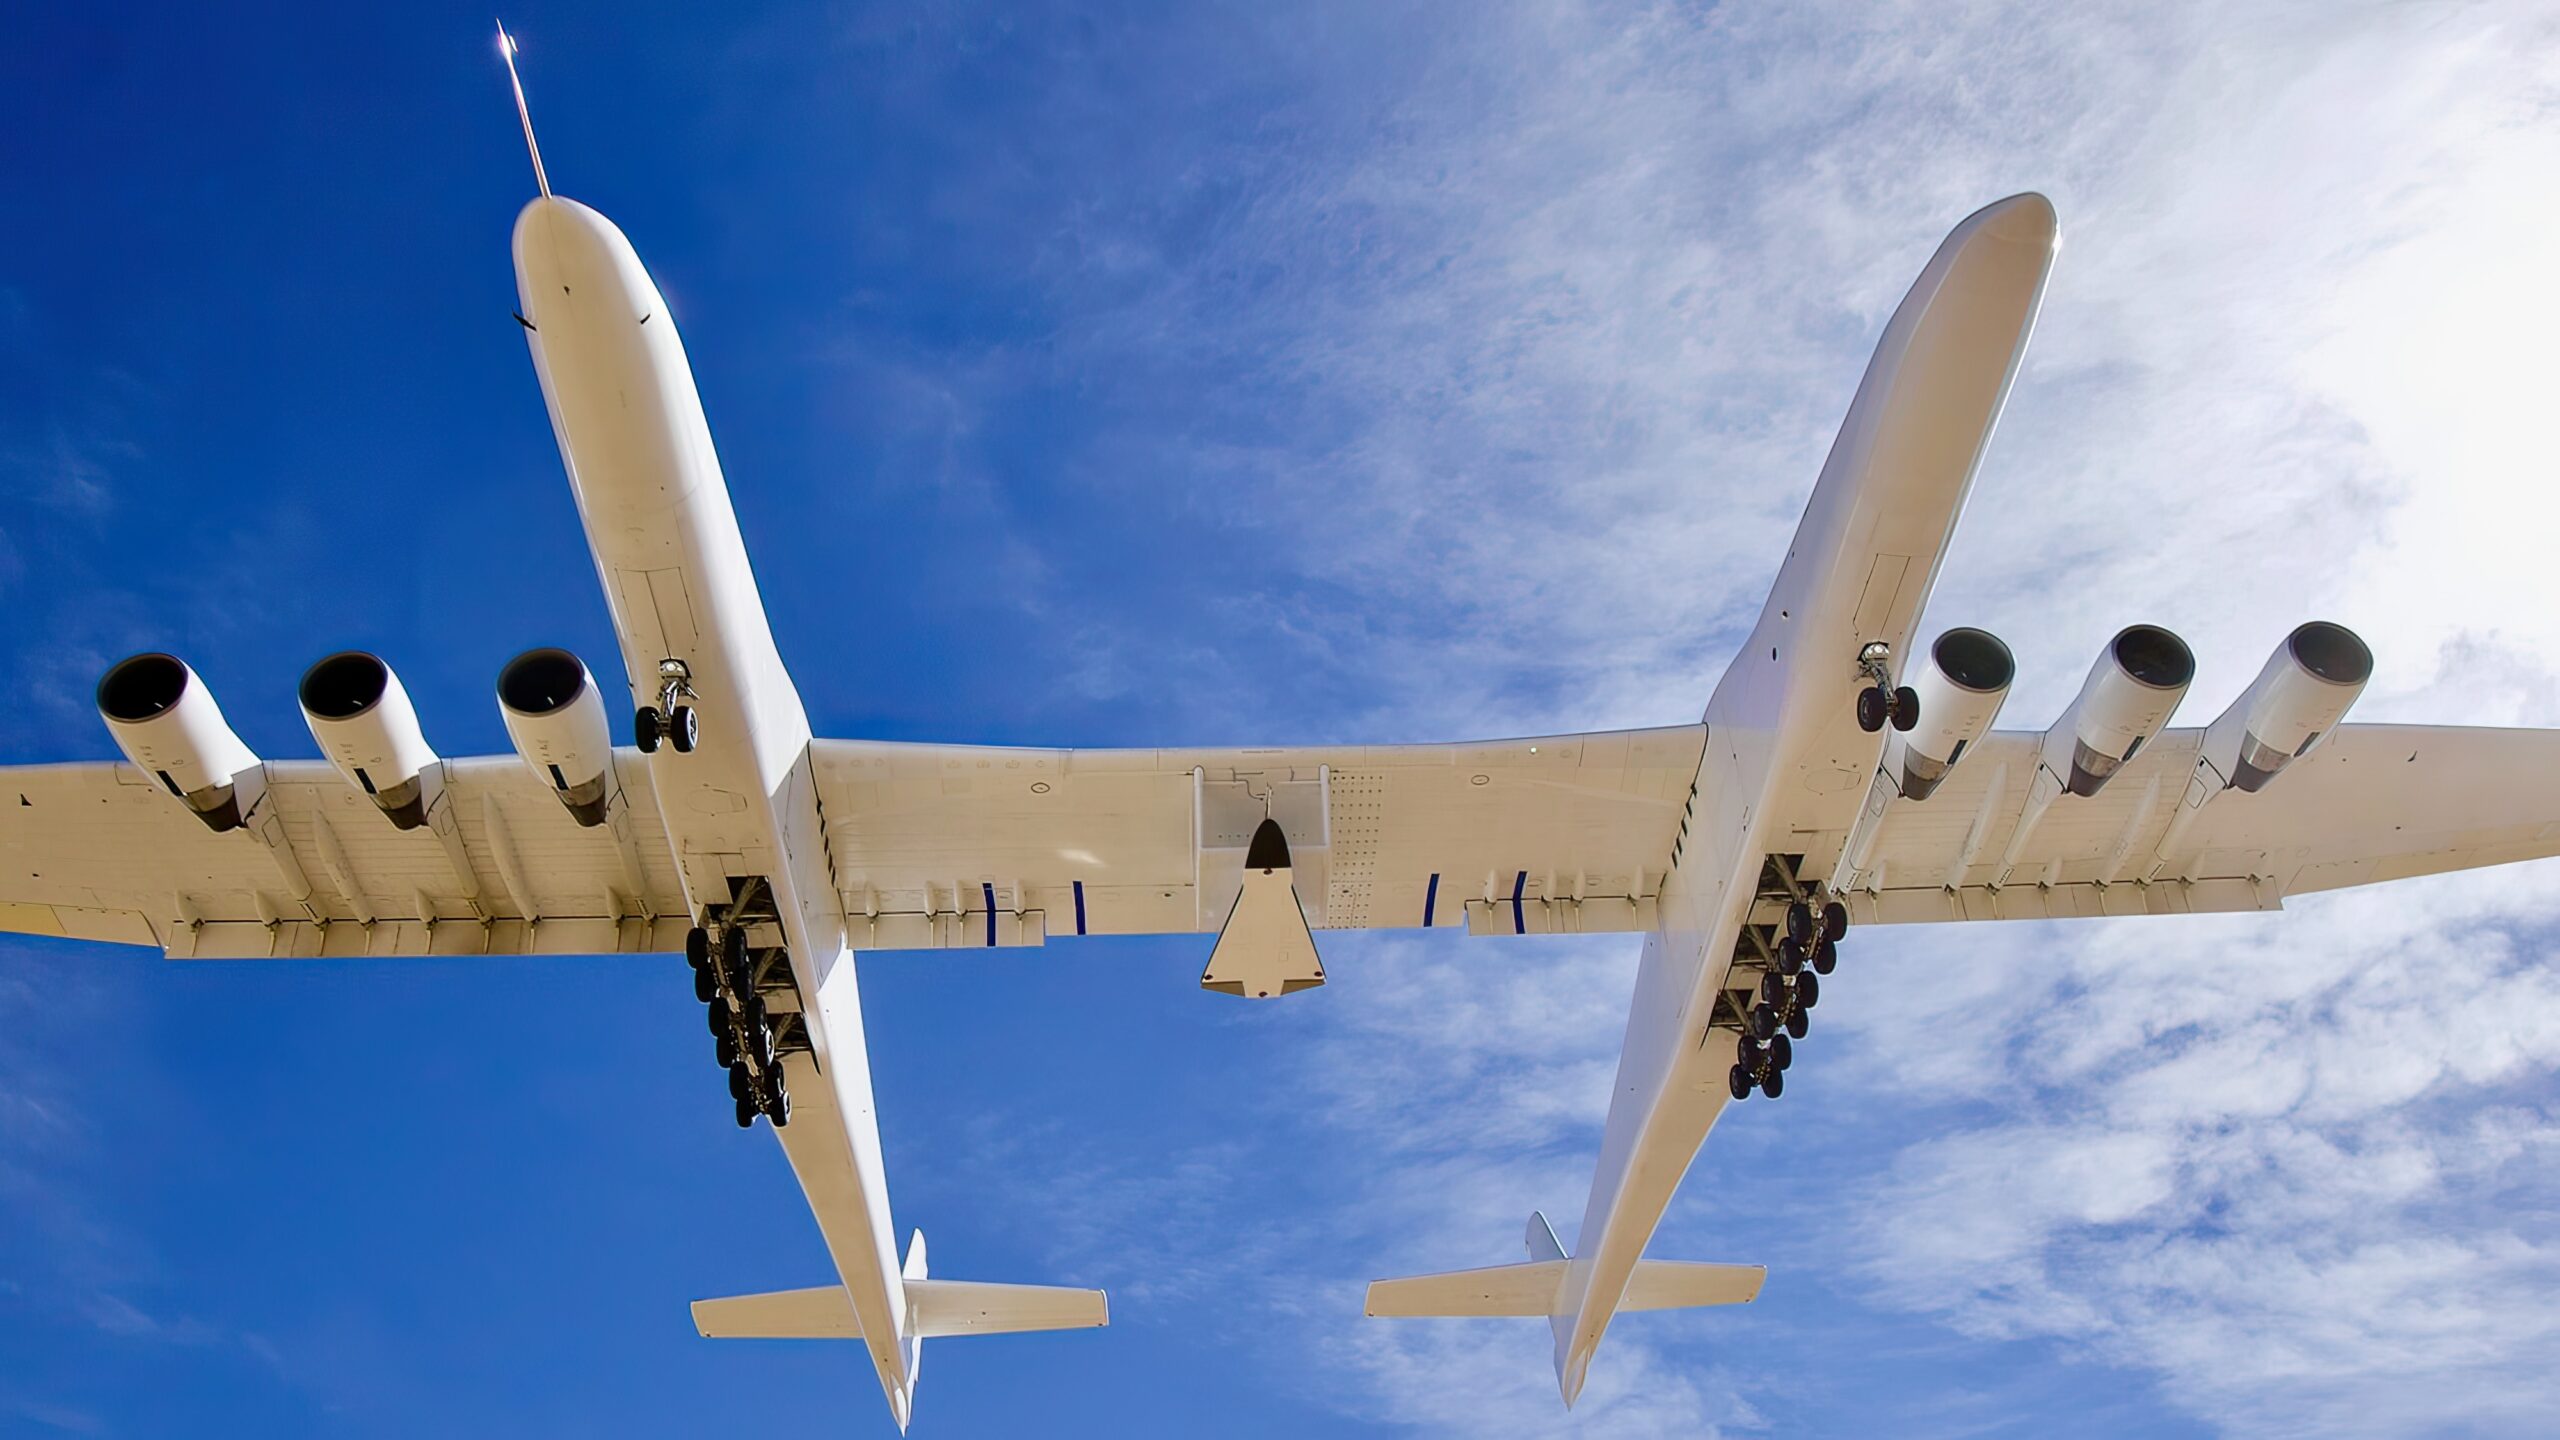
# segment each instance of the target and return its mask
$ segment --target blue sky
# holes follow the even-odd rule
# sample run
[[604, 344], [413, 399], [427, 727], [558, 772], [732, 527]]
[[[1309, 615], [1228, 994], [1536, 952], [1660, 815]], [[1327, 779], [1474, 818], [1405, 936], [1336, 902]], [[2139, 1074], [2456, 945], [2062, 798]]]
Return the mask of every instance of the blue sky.
[[[2022, 660], [2009, 723], [2042, 725], [2120, 624], [2169, 623], [2201, 658], [2188, 719], [2210, 716], [2301, 617], [2354, 624], [2381, 658], [2366, 717], [2560, 725], [2548, 411], [2560, 38], [2540, 6], [1058, 6], [534, 6], [511, 12], [554, 181], [629, 232], [682, 324], [781, 645], [825, 734], [1079, 744], [1421, 739], [1692, 719], [1763, 590], [1882, 319], [1945, 229], [1984, 200], [2032, 186], [2055, 197], [2066, 239], [2039, 331], [1927, 623], [1989, 625]], [[1891, 934], [1857, 948], [1783, 1101], [1734, 1111], [1675, 1203], [1655, 1253], [1773, 1266], [1747, 1311], [1623, 1322], [1568, 1419], [1535, 1325], [1360, 1322], [1367, 1277], [1509, 1260], [1537, 1205], [1572, 1231], [1633, 967], [1622, 943], [1333, 940], [1325, 991], [1251, 1009], [1198, 993], [1196, 939], [874, 959], [863, 970], [895, 1205], [948, 1273], [1110, 1286], [1107, 1333], [937, 1343], [919, 1389], [918, 1434], [2542, 1434], [2560, 1397], [2560, 1005], [2550, 864], [2302, 903], [2282, 917]], [[352, 645], [390, 657], [447, 754], [501, 751], [494, 671], [530, 644], [615, 651], [511, 306], [506, 230], [530, 183], [483, 11], [337, 6], [303, 13], [61, 7], [16, 18], [0, 89], [0, 638], [14, 684], [0, 762], [109, 757], [88, 693], [106, 663], [143, 647], [187, 655], [262, 754], [311, 754], [290, 686], [312, 658]], [[13, 939], [0, 944], [0, 1434], [888, 1433], [859, 1355], [697, 1341], [687, 1299], [820, 1281], [826, 1262], [777, 1147], [735, 1131], [673, 959], [216, 965]]]

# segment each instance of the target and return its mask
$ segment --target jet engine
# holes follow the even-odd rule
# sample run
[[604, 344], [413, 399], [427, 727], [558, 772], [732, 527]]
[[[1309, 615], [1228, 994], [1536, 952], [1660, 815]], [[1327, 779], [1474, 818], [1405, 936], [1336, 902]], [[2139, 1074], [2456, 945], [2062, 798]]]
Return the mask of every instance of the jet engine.
[[2168, 629], [2138, 624], [2119, 632], [2104, 649], [2074, 702], [2045, 734], [2041, 763], [2062, 779], [2069, 794], [2095, 796], [2133, 754], [2166, 724], [2193, 679], [2195, 661], [2188, 646]]
[[1912, 688], [1918, 698], [1919, 725], [1910, 732], [1889, 731], [1885, 767], [1904, 799], [1923, 800], [1930, 796], [1968, 748], [1990, 730], [2015, 674], [2015, 660], [2009, 648], [1995, 636], [1978, 629], [1956, 627], [1937, 637]]
[[369, 652], [349, 651], [328, 656], [307, 669], [299, 687], [300, 707], [325, 758], [352, 784], [368, 796], [399, 829], [413, 829], [424, 825], [442, 779], [440, 761], [424, 737], [411, 702], [399, 680], [383, 660]]
[[96, 702], [112, 736], [129, 761], [153, 777], [216, 833], [237, 829], [264, 793], [263, 764], [228, 725], [212, 695], [188, 665], [171, 655], [157, 652], [134, 655], [113, 666], [99, 682]]
[[2206, 731], [2200, 756], [2228, 785], [2250, 793], [2261, 789], [2292, 760], [2308, 752], [2342, 719], [2371, 676], [2373, 661], [2369, 648], [2351, 631], [2330, 622], [2309, 622], [2295, 629], [2270, 657], [2259, 676]]
[[574, 819], [583, 827], [604, 824], [615, 788], [610, 729], [603, 700], [590, 672], [576, 655], [559, 648], [539, 648], [519, 654], [502, 669], [496, 686], [504, 723], [520, 756], [542, 777]]

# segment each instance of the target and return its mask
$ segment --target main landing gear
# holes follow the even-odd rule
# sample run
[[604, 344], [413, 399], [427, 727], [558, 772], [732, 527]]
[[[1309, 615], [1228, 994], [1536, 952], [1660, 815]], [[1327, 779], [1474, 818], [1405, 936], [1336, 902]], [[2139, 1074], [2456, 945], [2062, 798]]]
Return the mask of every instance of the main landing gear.
[[1729, 992], [1737, 1004], [1725, 1013], [1738, 1018], [1735, 1061], [1728, 1074], [1729, 1092], [1735, 1100], [1746, 1099], [1755, 1088], [1772, 1099], [1783, 1093], [1783, 1074], [1791, 1066], [1793, 1045], [1809, 1033], [1809, 1013], [1820, 1000], [1820, 977], [1831, 974], [1837, 964], [1838, 944], [1848, 930], [1847, 908], [1837, 900], [1817, 901], [1812, 895], [1790, 900], [1773, 949], [1762, 951], [1767, 965], [1754, 988]]
[[1919, 698], [1909, 686], [1893, 686], [1890, 672], [1891, 646], [1879, 641], [1864, 645], [1859, 656], [1859, 670], [1868, 683], [1859, 691], [1856, 714], [1861, 729], [1869, 733], [1880, 732], [1889, 722], [1896, 731], [1907, 732], [1915, 727], [1919, 718]]
[[698, 699], [692, 687], [689, 666], [680, 659], [668, 658], [659, 663], [659, 703], [640, 707], [635, 713], [633, 730], [635, 743], [644, 754], [655, 754], [662, 740], [669, 742], [677, 753], [692, 753], [699, 738], [699, 719], [693, 704], [679, 702]]
[[757, 981], [775, 965], [788, 966], [788, 954], [776, 948], [759, 956], [750, 948], [745, 925], [732, 917], [712, 928], [697, 925], [688, 932], [684, 953], [694, 972], [696, 996], [705, 1002], [717, 1060], [726, 1071], [738, 1126], [749, 1129], [761, 1114], [778, 1129], [789, 1124], [791, 1103], [777, 1046], [776, 1026]]

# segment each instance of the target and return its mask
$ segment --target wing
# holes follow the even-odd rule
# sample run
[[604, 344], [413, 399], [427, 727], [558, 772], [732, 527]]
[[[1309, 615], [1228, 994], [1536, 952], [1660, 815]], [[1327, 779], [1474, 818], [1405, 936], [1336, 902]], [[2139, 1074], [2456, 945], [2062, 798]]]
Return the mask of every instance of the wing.
[[[1850, 905], [1854, 916], [1882, 923], [2276, 909], [2286, 896], [2560, 854], [2560, 731], [2347, 724], [2258, 793], [2227, 790], [2213, 796], [2179, 834], [2171, 828], [2188, 795], [2202, 730], [2165, 731], [2096, 796], [2058, 798], [2022, 840], [2016, 835], [2041, 737], [2006, 731], [1988, 737], [1926, 802], [1894, 801], [1887, 807]], [[1799, 835], [1806, 855], [1837, 855], [1845, 836]]]
[[812, 749], [831, 860], [857, 947], [890, 948], [1040, 944], [1050, 935], [1217, 932], [1239, 892], [1249, 840], [1267, 818], [1284, 832], [1306, 921], [1317, 929], [1467, 926], [1480, 933], [1612, 932], [1650, 929], [1654, 900], [1693, 803], [1706, 730], [1693, 726], [1442, 745], [1230, 750], [1051, 750], [819, 741]]
[[401, 832], [322, 761], [269, 762], [266, 797], [243, 828], [215, 835], [128, 764], [88, 763], [0, 768], [0, 930], [160, 946], [174, 957], [559, 953], [671, 950], [681, 946], [686, 908], [638, 755], [617, 755], [623, 797], [606, 825], [581, 828], [513, 756], [445, 761], [443, 794], [425, 827]]

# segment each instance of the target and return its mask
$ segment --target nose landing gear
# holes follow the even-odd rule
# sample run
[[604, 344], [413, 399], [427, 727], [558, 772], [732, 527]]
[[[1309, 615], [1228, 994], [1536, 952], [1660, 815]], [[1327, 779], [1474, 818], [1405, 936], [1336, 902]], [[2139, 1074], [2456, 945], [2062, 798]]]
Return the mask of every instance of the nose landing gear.
[[635, 713], [633, 729], [635, 745], [645, 754], [654, 754], [662, 741], [669, 742], [677, 753], [692, 753], [699, 739], [699, 719], [693, 705], [681, 702], [698, 699], [691, 685], [690, 667], [683, 660], [671, 658], [659, 662], [659, 703], [640, 707]]
[[1856, 714], [1861, 729], [1869, 733], [1881, 732], [1889, 722], [1896, 731], [1909, 732], [1919, 720], [1919, 698], [1909, 686], [1893, 686], [1890, 672], [1891, 647], [1880, 640], [1863, 646], [1858, 658], [1859, 671], [1869, 683], [1858, 694]]

